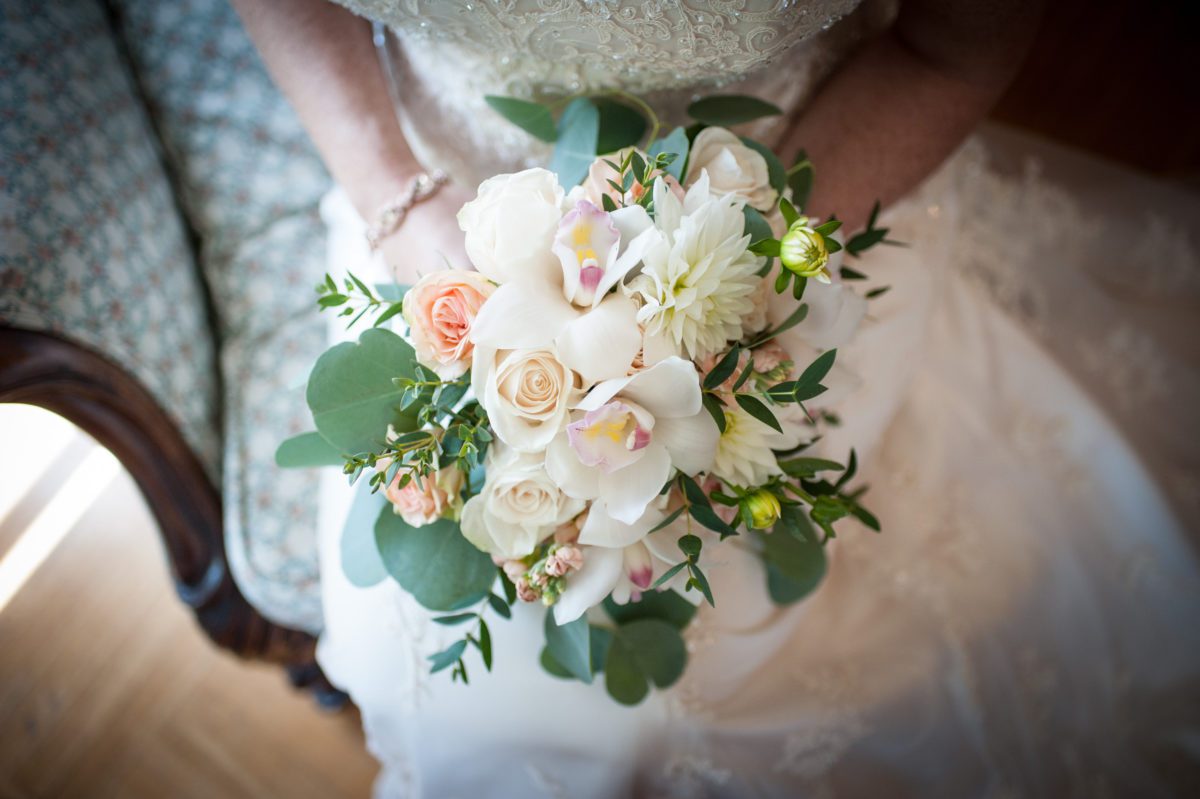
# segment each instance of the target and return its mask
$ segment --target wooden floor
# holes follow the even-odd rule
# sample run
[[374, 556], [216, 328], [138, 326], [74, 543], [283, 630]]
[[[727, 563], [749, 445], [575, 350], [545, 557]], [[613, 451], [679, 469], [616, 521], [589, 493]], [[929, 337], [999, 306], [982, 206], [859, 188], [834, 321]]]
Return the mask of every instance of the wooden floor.
[[[0, 797], [367, 797], [377, 767], [366, 751], [356, 715], [348, 711], [335, 716], [318, 710], [305, 696], [294, 693], [280, 670], [241, 662], [209, 645], [172, 591], [154, 525], [131, 479], [122, 470], [5, 608], [0, 609]], [[31, 517], [62, 482], [53, 470], [12, 509], [0, 508], [0, 560], [9, 551]], [[56, 460], [70, 462], [96, 445], [79, 437]], [[14, 453], [0, 442], [0, 458], [10, 462]]]

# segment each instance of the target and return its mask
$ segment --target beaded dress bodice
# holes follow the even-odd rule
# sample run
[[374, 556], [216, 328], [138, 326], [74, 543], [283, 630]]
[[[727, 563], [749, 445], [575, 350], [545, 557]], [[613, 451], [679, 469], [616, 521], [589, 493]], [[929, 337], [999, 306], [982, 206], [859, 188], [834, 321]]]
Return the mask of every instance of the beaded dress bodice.
[[[790, 113], [798, 109], [830, 66], [888, 13], [877, 3], [860, 9], [857, 0], [442, 0], [340, 0], [345, 6], [388, 27], [387, 61], [393, 75], [398, 114], [414, 151], [427, 167], [442, 167], [468, 186], [496, 173], [545, 162], [548, 149], [492, 112], [483, 99], [488, 93], [547, 100], [576, 93], [620, 89], [642, 96], [670, 122], [684, 121], [683, 110], [698, 95], [719, 92], [749, 93], [768, 99]], [[754, 133], [769, 142], [785, 126], [787, 113]]]

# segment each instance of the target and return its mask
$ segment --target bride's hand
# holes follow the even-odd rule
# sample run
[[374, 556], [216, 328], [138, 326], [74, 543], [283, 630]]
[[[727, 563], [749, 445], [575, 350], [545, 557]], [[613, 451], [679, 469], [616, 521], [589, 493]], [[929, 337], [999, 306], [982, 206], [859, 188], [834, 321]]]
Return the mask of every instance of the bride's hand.
[[398, 282], [410, 285], [416, 282], [421, 276], [448, 267], [467, 269], [472, 268], [464, 249], [464, 236], [457, 223], [457, 214], [462, 205], [474, 198], [474, 193], [453, 183], [447, 183], [431, 196], [413, 206], [398, 229], [382, 241], [380, 249], [387, 265]]

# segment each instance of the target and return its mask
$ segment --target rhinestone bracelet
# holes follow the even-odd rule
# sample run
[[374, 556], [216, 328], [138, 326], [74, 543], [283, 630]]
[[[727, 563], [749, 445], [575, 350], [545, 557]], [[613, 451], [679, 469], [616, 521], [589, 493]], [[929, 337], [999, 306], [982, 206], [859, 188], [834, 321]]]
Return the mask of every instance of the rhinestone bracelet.
[[431, 172], [417, 175], [402, 192], [381, 207], [374, 216], [374, 220], [365, 233], [370, 248], [373, 252], [378, 249], [384, 239], [396, 231], [414, 206], [436, 193], [438, 189], [448, 181], [448, 175], [439, 169]]

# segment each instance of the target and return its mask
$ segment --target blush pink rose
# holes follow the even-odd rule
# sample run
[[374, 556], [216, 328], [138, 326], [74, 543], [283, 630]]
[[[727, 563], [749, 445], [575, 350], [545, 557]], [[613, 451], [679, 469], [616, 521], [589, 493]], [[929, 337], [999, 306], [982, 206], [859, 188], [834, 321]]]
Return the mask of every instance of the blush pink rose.
[[412, 341], [418, 362], [436, 372], [441, 379], [448, 380], [461, 376], [469, 368], [473, 347], [468, 334], [481, 307], [496, 287], [478, 272], [453, 269], [431, 273], [420, 279], [406, 294], [403, 303], [403, 317], [410, 327]]
[[455, 468], [440, 470], [420, 478], [414, 477], [402, 489], [399, 484], [406, 471], [401, 468], [386, 489], [385, 496], [392, 505], [395, 513], [411, 526], [418, 527], [433, 523], [461, 505], [460, 494], [463, 478], [461, 472]]

